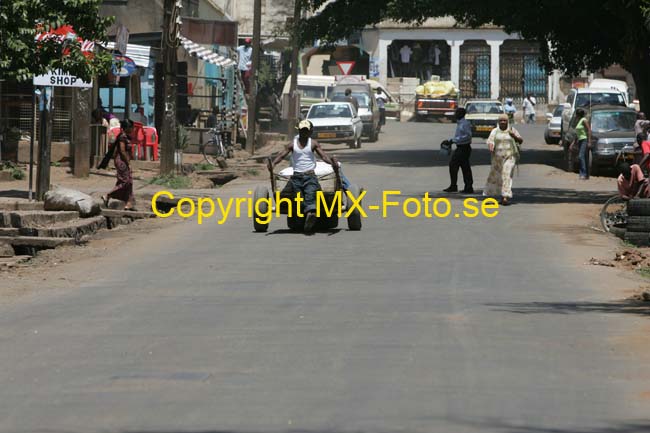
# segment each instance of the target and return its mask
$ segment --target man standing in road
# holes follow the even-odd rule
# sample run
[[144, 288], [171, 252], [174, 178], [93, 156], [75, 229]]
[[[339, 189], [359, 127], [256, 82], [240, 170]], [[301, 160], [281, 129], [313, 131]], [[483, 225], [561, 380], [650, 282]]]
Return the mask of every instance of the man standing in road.
[[462, 169], [465, 187], [462, 192], [466, 194], [473, 194], [473, 178], [470, 160], [472, 150], [471, 146], [472, 138], [472, 130], [470, 122], [465, 117], [467, 111], [463, 108], [457, 108], [455, 114], [457, 125], [455, 136], [450, 141], [457, 145], [453, 153], [449, 165], [451, 185], [443, 191], [448, 192], [458, 192], [457, 181], [459, 168]]
[[251, 45], [252, 41], [251, 38], [246, 38], [243, 45], [239, 46], [237, 50], [239, 58], [238, 64], [238, 68], [240, 72], [242, 81], [244, 85], [246, 94], [250, 94], [250, 71], [252, 64], [252, 52], [253, 50]]
[[304, 206], [303, 213], [306, 215], [305, 220], [304, 230], [308, 233], [312, 231], [316, 222], [316, 197], [317, 193], [321, 188], [317, 177], [315, 173], [316, 165], [316, 159], [315, 154], [318, 154], [323, 161], [331, 165], [336, 173], [339, 169], [338, 161], [334, 157], [330, 158], [322, 149], [319, 143], [312, 139], [313, 125], [309, 120], [304, 120], [299, 123], [298, 130], [300, 131], [298, 136], [294, 138], [293, 142], [287, 145], [279, 155], [273, 161], [269, 163], [271, 172], [273, 172], [273, 167], [280, 163], [283, 159], [291, 153], [291, 162], [293, 169], [293, 173], [287, 186], [295, 193], [299, 192], [304, 199]]
[[380, 127], [385, 125], [386, 115], [385, 104], [387, 100], [386, 96], [383, 92], [381, 88], [377, 88], [376, 97], [377, 105], [379, 109], [380, 117]]
[[531, 93], [526, 98], [523, 103], [523, 107], [525, 119], [526, 123], [533, 124], [536, 122], [536, 110], [535, 112], [536, 100]]
[[352, 97], [352, 90], [348, 88], [348, 89], [345, 90], [345, 102], [348, 102], [353, 105], [357, 113], [358, 113], [359, 108], [359, 104], [357, 100], [353, 95]]

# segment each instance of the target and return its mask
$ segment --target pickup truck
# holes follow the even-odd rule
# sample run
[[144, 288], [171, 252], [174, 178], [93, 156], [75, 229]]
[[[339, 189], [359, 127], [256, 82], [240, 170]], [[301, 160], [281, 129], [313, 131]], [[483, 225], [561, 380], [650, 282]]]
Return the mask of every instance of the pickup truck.
[[447, 96], [437, 97], [432, 97], [424, 95], [416, 95], [415, 104], [416, 121], [421, 121], [429, 117], [453, 117], [455, 111], [458, 106], [458, 102], [456, 97]]

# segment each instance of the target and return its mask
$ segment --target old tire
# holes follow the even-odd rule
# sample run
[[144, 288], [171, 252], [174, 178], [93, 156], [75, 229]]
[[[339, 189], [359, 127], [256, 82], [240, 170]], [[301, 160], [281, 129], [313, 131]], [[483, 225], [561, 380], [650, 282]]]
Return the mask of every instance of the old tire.
[[373, 130], [369, 136], [369, 142], [373, 143], [377, 141], [378, 139], [378, 134], [377, 130]]
[[617, 225], [610, 228], [609, 232], [615, 236], [623, 240], [625, 236], [626, 231], [626, 227]]
[[628, 202], [627, 208], [627, 212], [628, 216], [650, 216], [650, 199], [633, 199]]
[[641, 232], [650, 233], [650, 216], [628, 216], [627, 231], [632, 232]]
[[[269, 192], [266, 187], [258, 186], [254, 192], [254, 198], [253, 202], [254, 208], [254, 216], [253, 220], [254, 230], [257, 232], [266, 232], [269, 226], [269, 222], [264, 224], [257, 221], [258, 217], [264, 214], [268, 213], [269, 207], [268, 201], [265, 201], [259, 204], [259, 207], [257, 204], [259, 200], [265, 200], [269, 198]], [[259, 209], [260, 213], [256, 212]]]
[[639, 247], [650, 247], [650, 233], [644, 232], [634, 232], [626, 231], [624, 237], [624, 241]]
[[[361, 214], [357, 208], [351, 213], [347, 216], [348, 226], [349, 231], [360, 231], [362, 227], [362, 223]], [[361, 188], [355, 184], [352, 184], [349, 189], [350, 193], [356, 198], [360, 197], [361, 192]], [[351, 203], [348, 203], [348, 208], [351, 207]]]

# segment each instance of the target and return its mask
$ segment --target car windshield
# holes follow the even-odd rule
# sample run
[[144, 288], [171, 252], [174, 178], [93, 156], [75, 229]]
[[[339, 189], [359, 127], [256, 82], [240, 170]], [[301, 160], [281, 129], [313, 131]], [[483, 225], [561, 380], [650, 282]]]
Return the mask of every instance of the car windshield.
[[[369, 96], [365, 93], [359, 93], [353, 92], [352, 95], [358, 102], [360, 108], [367, 108], [369, 105]], [[333, 94], [332, 101], [336, 102], [346, 101], [347, 97], [342, 93]]]
[[480, 113], [493, 114], [500, 114], [504, 113], [504, 109], [502, 104], [494, 103], [468, 103], [466, 109], [468, 114], [476, 114]]
[[325, 94], [325, 86], [299, 86], [298, 89], [301, 93], [303, 97], [317, 99], [325, 99], [326, 95]]
[[348, 104], [333, 104], [329, 105], [313, 105], [309, 111], [307, 117], [308, 119], [327, 118], [351, 118], [352, 116], [350, 108]]
[[553, 117], [561, 117], [562, 113], [563, 113], [564, 107], [560, 105], [555, 109], [553, 113]]
[[634, 128], [636, 120], [636, 113], [627, 111], [597, 111], [592, 114], [591, 123], [592, 131], [601, 133], [619, 131], [630, 132], [634, 131]]
[[577, 107], [587, 107], [591, 105], [616, 105], [625, 106], [625, 101], [622, 94], [618, 93], [583, 93], [577, 95], [575, 105]]

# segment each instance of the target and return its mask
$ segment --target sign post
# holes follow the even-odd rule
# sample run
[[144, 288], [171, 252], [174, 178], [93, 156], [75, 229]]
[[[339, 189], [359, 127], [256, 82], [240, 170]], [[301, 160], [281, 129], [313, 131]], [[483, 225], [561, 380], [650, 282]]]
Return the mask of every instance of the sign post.
[[350, 75], [356, 63], [355, 61], [336, 61], [337, 65], [343, 76], [344, 75]]

